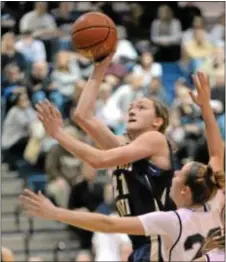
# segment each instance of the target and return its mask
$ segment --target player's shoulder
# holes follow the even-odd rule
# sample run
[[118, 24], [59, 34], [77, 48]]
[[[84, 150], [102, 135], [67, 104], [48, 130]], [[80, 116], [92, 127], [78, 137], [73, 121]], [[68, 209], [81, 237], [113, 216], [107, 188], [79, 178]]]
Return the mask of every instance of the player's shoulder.
[[140, 135], [137, 139], [144, 139], [148, 142], [149, 141], [161, 142], [165, 142], [166, 140], [166, 138], [164, 134], [158, 131], [148, 131]]
[[188, 218], [188, 219], [193, 216], [194, 212], [190, 209], [185, 208], [181, 208], [179, 209], [178, 209], [174, 212], [178, 213], [176, 214], [179, 215], [181, 219]]

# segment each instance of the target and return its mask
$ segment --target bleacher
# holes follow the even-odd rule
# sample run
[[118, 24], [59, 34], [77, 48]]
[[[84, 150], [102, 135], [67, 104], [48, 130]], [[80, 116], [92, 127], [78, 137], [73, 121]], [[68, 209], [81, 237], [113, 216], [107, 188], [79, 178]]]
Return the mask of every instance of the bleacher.
[[79, 243], [75, 240], [71, 240], [65, 225], [57, 222], [38, 219], [29, 218], [22, 213], [19, 201], [19, 195], [22, 191], [24, 183], [23, 179], [19, 178], [16, 172], [9, 172], [6, 164], [3, 164], [1, 168], [1, 173], [2, 177], [1, 182], [1, 218], [2, 240], [2, 246], [5, 246], [9, 248], [14, 252], [16, 261], [26, 261], [31, 256], [40, 256], [46, 261], [70, 261], [75, 256], [75, 252], [79, 249]]

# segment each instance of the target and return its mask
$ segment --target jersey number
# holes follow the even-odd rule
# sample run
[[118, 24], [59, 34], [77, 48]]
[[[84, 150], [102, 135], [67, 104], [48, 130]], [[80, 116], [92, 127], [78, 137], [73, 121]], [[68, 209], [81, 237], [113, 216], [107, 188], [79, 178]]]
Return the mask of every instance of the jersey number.
[[[205, 239], [201, 234], [197, 233], [197, 234], [192, 235], [188, 237], [187, 238], [184, 244], [184, 247], [186, 251], [191, 250], [195, 244], [200, 244], [200, 247], [198, 251], [192, 260], [196, 259], [197, 257], [201, 256], [200, 252], [204, 244]], [[219, 230], [220, 233], [220, 227], [215, 228], [211, 229], [208, 233], [207, 238], [211, 236], [212, 234], [218, 230]]]
[[121, 173], [118, 177], [118, 178], [115, 176], [113, 176], [113, 186], [114, 196], [116, 199], [119, 195], [119, 190], [121, 190], [121, 195], [125, 195], [129, 194], [128, 188], [125, 177], [123, 173]]
[[120, 213], [120, 216], [124, 216], [132, 214], [131, 213], [130, 207], [129, 205], [129, 201], [127, 197], [126, 197], [129, 193], [128, 186], [125, 177], [123, 173], [121, 173], [118, 177], [114, 176], [113, 177], [113, 188], [115, 200], [119, 195], [125, 196], [123, 199], [118, 199], [120, 200], [116, 201], [116, 205], [119, 213]]

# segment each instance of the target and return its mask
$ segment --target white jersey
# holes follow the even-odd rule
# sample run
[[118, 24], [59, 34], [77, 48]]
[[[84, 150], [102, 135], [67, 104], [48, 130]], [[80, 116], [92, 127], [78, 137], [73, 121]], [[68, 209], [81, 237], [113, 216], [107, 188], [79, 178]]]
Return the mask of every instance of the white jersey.
[[177, 211], [163, 212], [155, 212], [146, 214], [138, 217], [143, 225], [144, 231], [146, 236], [156, 235], [160, 235], [161, 239], [161, 243], [162, 255], [164, 261], [191, 261], [195, 259], [199, 254], [199, 252], [204, 242], [206, 237], [218, 228], [222, 227], [222, 223], [219, 215], [215, 212], [201, 212], [195, 211], [188, 209], [178, 209]]
[[206, 260], [208, 262], [224, 262], [225, 260], [225, 251], [221, 249], [214, 249], [205, 254]]

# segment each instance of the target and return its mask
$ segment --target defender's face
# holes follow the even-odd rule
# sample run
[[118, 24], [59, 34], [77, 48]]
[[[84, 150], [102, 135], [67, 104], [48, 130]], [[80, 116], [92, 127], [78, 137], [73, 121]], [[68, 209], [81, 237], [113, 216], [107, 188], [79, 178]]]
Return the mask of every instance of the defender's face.
[[184, 165], [182, 169], [177, 171], [175, 171], [174, 176], [172, 181], [172, 185], [170, 191], [170, 196], [172, 199], [176, 204], [179, 207], [184, 205], [188, 196], [188, 191], [190, 191], [186, 185], [185, 184], [186, 177], [191, 167], [191, 163], [187, 163], [189, 164]]
[[131, 105], [129, 109], [127, 123], [127, 131], [130, 132], [143, 132], [154, 129], [153, 128], [153, 123], [156, 118], [155, 109], [153, 103], [150, 99], [144, 98], [137, 100], [133, 103]]

